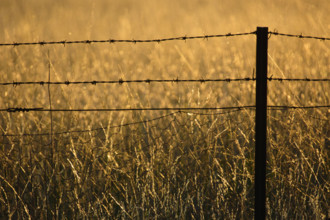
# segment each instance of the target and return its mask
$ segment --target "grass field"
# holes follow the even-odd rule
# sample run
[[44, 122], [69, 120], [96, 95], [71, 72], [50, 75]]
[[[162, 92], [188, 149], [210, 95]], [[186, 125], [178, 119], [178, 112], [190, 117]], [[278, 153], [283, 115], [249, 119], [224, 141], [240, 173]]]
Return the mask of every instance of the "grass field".
[[[254, 110], [218, 111], [59, 112], [30, 112], [18, 113], [0, 112], [0, 218], [8, 219], [66, 219], [96, 218], [113, 219], [252, 219], [254, 214]], [[257, 26], [266, 26], [279, 32], [330, 37], [329, 10], [328, 0], [253, 1], [181, 0], [120, 0], [56, 0], [0, 0], [0, 43], [71, 40], [136, 39], [147, 39], [210, 34], [222, 34], [255, 31]], [[102, 80], [234, 78], [253, 77], [255, 66], [255, 35], [247, 36], [139, 44], [123, 43], [0, 47], [0, 82], [27, 81], [64, 81]], [[267, 219], [325, 219], [330, 217], [329, 108], [268, 111]], [[85, 108], [203, 107], [255, 105], [255, 81], [241, 82], [100, 84], [96, 85], [43, 85], [0, 86], [0, 109], [15, 107], [51, 107], [64, 109]], [[330, 41], [281, 37], [272, 35], [269, 40], [269, 76], [287, 78], [330, 78]], [[304, 106], [315, 105], [329, 105], [330, 82], [282, 82], [270, 81], [268, 104]], [[57, 135], [25, 135], [51, 133]]]

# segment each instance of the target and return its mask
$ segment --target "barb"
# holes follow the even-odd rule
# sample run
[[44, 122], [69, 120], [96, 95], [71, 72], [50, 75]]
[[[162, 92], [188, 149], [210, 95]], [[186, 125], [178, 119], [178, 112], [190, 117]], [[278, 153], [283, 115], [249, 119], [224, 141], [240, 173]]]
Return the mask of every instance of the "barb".
[[311, 78], [273, 78], [271, 77], [266, 79], [268, 79], [268, 81], [300, 81], [313, 82], [311, 81], [318, 82], [326, 82], [330, 81], [330, 78], [319, 78], [315, 79]]
[[133, 40], [106, 39], [108, 40], [84, 40], [68, 41], [64, 40], [60, 41], [50, 41], [28, 42], [24, 42], [4, 43], [0, 43], [0, 46], [22, 46], [24, 45], [29, 46], [38, 45], [42, 46], [47, 45], [54, 45], [58, 44], [64, 46], [68, 44], [82, 44], [103, 43], [135, 43], [133, 44], [140, 43], [158, 43], [168, 41], [179, 41], [179, 40], [183, 41], [197, 39], [222, 38], [220, 37], [231, 37], [238, 36], [251, 35], [257, 33], [254, 31], [252, 32], [238, 33], [234, 34], [230, 33], [224, 34], [209, 35], [189, 36], [174, 37], [168, 38], [151, 39], [137, 40], [131, 39]]
[[15, 112], [25, 112], [36, 111], [40, 111], [44, 109], [42, 108], [24, 108], [17, 107], [13, 108], [1, 109], [0, 111], [6, 111], [10, 113]]
[[[229, 114], [235, 112], [241, 111], [244, 109], [236, 109], [236, 110], [221, 112], [209, 113], [209, 114], [197, 112], [182, 111], [178, 111], [160, 116], [155, 118], [150, 119], [141, 121], [132, 122], [119, 125], [100, 127], [92, 129], [76, 130], [69, 131], [55, 132], [51, 134], [53, 135], [60, 135], [78, 133], [85, 133], [103, 130], [106, 129], [111, 129], [124, 127], [134, 125], [147, 123], [155, 121], [166, 118], [171, 116], [175, 116], [176, 114], [180, 114], [184, 113], [189, 115], [190, 114], [205, 116], [206, 115], [216, 115]], [[24, 133], [22, 134], [3, 134], [0, 136], [5, 137], [12, 137], [31, 136], [49, 136], [50, 134], [51, 133]]]
[[235, 78], [203, 79], [159, 79], [151, 80], [153, 79], [137, 80], [125, 80], [121, 79], [117, 80], [99, 81], [95, 80], [89, 81], [59, 81], [55, 82], [49, 81], [40, 81], [18, 82], [8, 82], [0, 83], [0, 86], [13, 85], [11, 86], [28, 85], [42, 85], [40, 86], [47, 85], [65, 85], [70, 86], [68, 85], [87, 84], [93, 85], [102, 84], [114, 84], [135, 83], [148, 83], [146, 84], [155, 83], [185, 83], [194, 82], [198, 83], [215, 82], [226, 82], [247, 81], [255, 81], [255, 78], [251, 78], [247, 77], [245, 78]]
[[20, 107], [16, 108], [12, 108], [0, 109], [0, 112], [32, 112], [30, 111], [39, 112], [105, 112], [126, 111], [179, 111], [200, 110], [229, 110], [246, 109], [255, 108], [255, 106], [237, 106], [235, 107], [231, 106], [229, 107], [188, 107], [184, 108], [180, 107], [171, 107], [149, 108], [106, 108], [98, 109], [100, 108], [90, 109], [57, 109], [51, 108], [53, 109], [39, 108], [22, 108]]
[[303, 34], [297, 35], [291, 34], [279, 33], [275, 31], [270, 31], [269, 34], [274, 35], [289, 37], [292, 37], [304, 39], [314, 39], [321, 40], [325, 41], [330, 40], [330, 38], [328, 37], [321, 37], [315, 36], [301, 35]]

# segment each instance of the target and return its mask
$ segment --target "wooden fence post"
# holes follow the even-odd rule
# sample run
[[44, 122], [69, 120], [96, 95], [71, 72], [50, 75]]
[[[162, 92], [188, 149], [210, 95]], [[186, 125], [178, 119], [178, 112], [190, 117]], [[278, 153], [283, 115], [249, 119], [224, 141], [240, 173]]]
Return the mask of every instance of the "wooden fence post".
[[268, 53], [267, 55], [268, 47], [268, 27], [257, 27], [256, 64], [256, 105], [255, 128], [255, 219], [265, 219], [266, 215], [266, 161], [267, 123], [267, 65]]

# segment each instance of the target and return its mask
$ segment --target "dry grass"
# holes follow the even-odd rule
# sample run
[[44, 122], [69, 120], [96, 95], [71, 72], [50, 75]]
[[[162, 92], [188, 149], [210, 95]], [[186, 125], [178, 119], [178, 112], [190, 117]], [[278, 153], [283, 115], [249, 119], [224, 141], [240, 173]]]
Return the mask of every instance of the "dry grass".
[[[54, 218], [173, 219], [251, 219], [254, 212], [254, 110], [220, 114], [215, 112], [175, 113], [153, 121], [126, 126], [113, 126], [155, 118], [171, 112], [53, 113], [53, 132], [102, 128], [95, 131], [48, 136], [36, 136], [2, 137], [0, 144], [0, 218]], [[135, 1], [131, 0], [111, 1], [79, 1], [1, 0], [0, 5], [0, 42], [15, 42], [44, 40], [119, 39], [142, 39], [192, 35], [245, 32], [255, 30], [259, 24], [282, 32], [329, 36], [329, 5], [326, 0], [310, 1], [258, 1], [254, 3], [208, 0]], [[255, 64], [255, 36], [151, 44], [105, 44], [0, 48], [0, 82], [48, 80], [48, 64], [51, 64], [51, 77], [53, 81], [140, 79], [251, 77]], [[268, 125], [267, 217], [273, 219], [324, 219], [330, 216], [329, 201], [329, 109], [269, 111]], [[53, 108], [201, 107], [247, 105], [254, 104], [254, 82], [233, 82], [229, 83], [140, 84], [118, 85], [54, 86], [50, 88]], [[269, 75], [274, 77], [329, 78], [329, 42], [296, 39], [271, 36], [269, 43]], [[269, 82], [269, 105], [329, 105], [329, 82], [289, 82]], [[48, 133], [51, 128], [49, 113], [13, 113], [1, 112], [0, 117], [1, 134]], [[49, 107], [47, 86], [1, 86], [0, 108], [15, 107]]]

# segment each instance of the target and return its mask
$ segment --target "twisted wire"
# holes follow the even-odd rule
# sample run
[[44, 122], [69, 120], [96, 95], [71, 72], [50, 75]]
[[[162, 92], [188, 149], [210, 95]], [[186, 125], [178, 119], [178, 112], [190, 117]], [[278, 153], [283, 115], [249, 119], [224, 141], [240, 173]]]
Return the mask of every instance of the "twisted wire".
[[[5, 86], [10, 85], [14, 86], [27, 85], [65, 85], [70, 86], [68, 85], [89, 84], [93, 85], [102, 84], [113, 84], [136, 83], [148, 83], [146, 84], [155, 83], [189, 83], [191, 82], [196, 83], [219, 82], [227, 82], [250, 81], [255, 81], [255, 78], [246, 77], [244, 78], [229, 78], [207, 79], [152, 79], [148, 79], [126, 80], [121, 79], [117, 80], [102, 80], [80, 81], [26, 81], [16, 82], [18, 81], [0, 83], [0, 86]], [[313, 82], [311, 81], [318, 82], [329, 82], [330, 80], [329, 78], [275, 78], [269, 77], [267, 81], [300, 81]]]
[[54, 108], [50, 109], [38, 107], [36, 108], [30, 108], [18, 107], [6, 108], [0, 109], [0, 112], [8, 112], [12, 113], [17, 112], [108, 112], [129, 111], [179, 111], [200, 110], [231, 110], [244, 109], [255, 108], [255, 106], [230, 106], [228, 107], [164, 107], [136, 108], [105, 108], [83, 109], [78, 109], [80, 108], [72, 109], [58, 109]]
[[329, 82], [330, 80], [330, 78], [274, 78], [270, 77], [266, 79], [268, 79], [268, 81], [294, 81], [311, 82]]
[[[61, 109], [51, 108], [53, 109], [45, 108], [32, 108], [16, 107], [6, 108], [0, 109], [0, 112], [7, 112], [11, 113], [20, 112], [107, 112], [130, 111], [179, 111], [202, 110], [208, 110], [212, 111], [219, 110], [234, 110], [249, 109], [253, 109], [257, 106], [253, 105], [247, 105], [245, 106], [238, 106], [216, 107], [160, 107], [138, 108], [100, 108], [82, 109], [78, 108], [74, 109]], [[278, 105], [266, 106], [270, 110], [293, 109], [304, 109], [325, 108], [329, 108], [330, 105], [325, 105], [303, 106], [298, 106]]]
[[70, 86], [68, 85], [87, 84], [95, 85], [100, 84], [114, 84], [135, 83], [148, 83], [146, 84], [155, 83], [185, 83], [194, 82], [198, 83], [215, 82], [225, 82], [246, 81], [255, 81], [255, 78], [251, 78], [247, 77], [245, 78], [229, 78], [207, 79], [155, 79], [148, 79], [126, 80], [121, 79], [117, 80], [110, 80], [102, 81], [98, 80], [86, 81], [59, 81], [55, 82], [49, 81], [38, 81], [16, 82], [6, 82], [0, 83], [0, 86], [13, 85], [11, 86], [28, 85], [65, 85]]
[[4, 43], [0, 43], [0, 46], [26, 46], [41, 45], [39, 46], [48, 45], [57, 45], [59, 44], [64, 46], [70, 44], [82, 44], [103, 43], [134, 43], [132, 44], [141, 43], [159, 43], [167, 41], [183, 41], [197, 39], [204, 39], [206, 40], [210, 38], [232, 37], [237, 36], [242, 36], [256, 34], [255, 30], [252, 32], [238, 33], [234, 34], [230, 33], [224, 34], [206, 35], [192, 36], [188, 36], [172, 37], [168, 38], [150, 39], [141, 39], [137, 40], [133, 39], [121, 39], [123, 40], [118, 39], [96, 40], [79, 40], [69, 41], [65, 40], [59, 41], [50, 41], [28, 42], [22, 42]]
[[[183, 41], [197, 39], [207, 39], [211, 38], [232, 37], [236, 36], [255, 35], [256, 31], [251, 32], [246, 32], [233, 34], [231, 33], [224, 34], [206, 35], [188, 36], [172, 37], [168, 38], [148, 39], [137, 39], [139, 40], [131, 39], [117, 39], [95, 40], [77, 40], [69, 41], [65, 40], [59, 41], [49, 41], [27, 42], [22, 42], [4, 43], [0, 43], [0, 47], [3, 46], [29, 46], [38, 45], [42, 46], [47, 45], [62, 45], [64, 46], [70, 44], [81, 44], [104, 43], [135, 43], [133, 44], [140, 43], [159, 43], [167, 41]], [[325, 41], [330, 40], [330, 37], [323, 37], [304, 35], [300, 34], [298, 35], [292, 34], [280, 33], [276, 31], [269, 31], [268, 33], [271, 35], [283, 36], [288, 37], [294, 37], [304, 39], [302, 38], [309, 39], [316, 39]]]
[[312, 36], [300, 34], [293, 34], [279, 33], [276, 31], [270, 31], [269, 34], [271, 35], [280, 36], [291, 37], [305, 39], [314, 39], [326, 41], [330, 40], [330, 38], [328, 37], [324, 37]]

